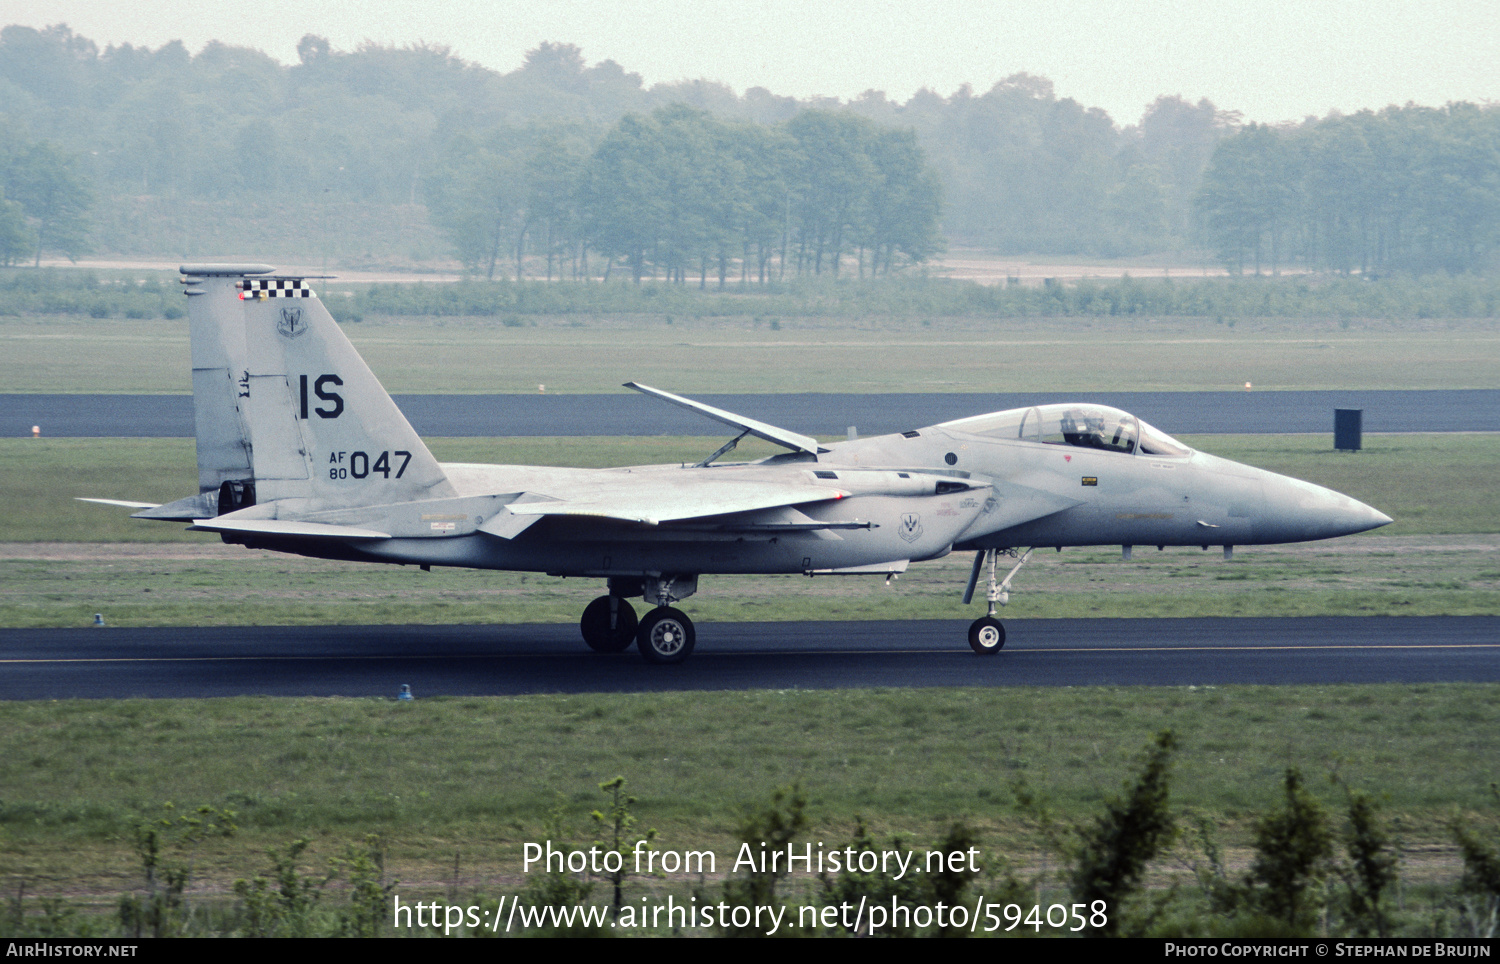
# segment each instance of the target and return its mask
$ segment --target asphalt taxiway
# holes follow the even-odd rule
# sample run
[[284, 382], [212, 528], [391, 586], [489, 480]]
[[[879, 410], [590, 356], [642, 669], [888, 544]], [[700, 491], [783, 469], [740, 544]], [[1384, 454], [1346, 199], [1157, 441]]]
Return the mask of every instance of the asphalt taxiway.
[[1500, 682], [1500, 617], [1311, 617], [1250, 618], [1007, 620], [1008, 644], [996, 657], [977, 657], [966, 647], [966, 621], [703, 623], [698, 628], [698, 649], [685, 664], [648, 666], [634, 652], [605, 656], [586, 651], [573, 625], [0, 629], [0, 699], [186, 698], [248, 695], [394, 697], [404, 683], [418, 696], [758, 689], [992, 686], [1187, 685]]

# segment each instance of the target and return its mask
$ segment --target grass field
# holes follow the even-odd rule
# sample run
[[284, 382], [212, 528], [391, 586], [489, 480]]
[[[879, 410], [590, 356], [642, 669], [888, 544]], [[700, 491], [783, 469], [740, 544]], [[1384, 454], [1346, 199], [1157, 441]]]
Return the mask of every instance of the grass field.
[[[0, 748], [9, 762], [0, 813], [0, 877], [35, 894], [109, 895], [129, 886], [138, 869], [127, 845], [135, 820], [160, 816], [162, 802], [233, 808], [241, 833], [206, 844], [197, 859], [203, 887], [219, 888], [258, 865], [261, 850], [308, 837], [320, 861], [374, 831], [389, 844], [389, 872], [413, 892], [495, 893], [520, 885], [519, 847], [546, 834], [545, 815], [561, 803], [567, 840], [584, 847], [592, 837], [586, 814], [603, 803], [596, 785], [619, 774], [627, 777], [641, 828], [656, 828], [661, 848], [711, 848], [728, 861], [738, 820], [777, 786], [799, 782], [809, 796], [810, 839], [843, 844], [861, 814], [878, 834], [928, 845], [956, 818], [978, 827], [985, 849], [1036, 871], [1038, 839], [1014, 808], [1014, 781], [1023, 776], [1064, 819], [1081, 819], [1118, 788], [1134, 756], [1158, 729], [1172, 727], [1182, 743], [1174, 768], [1173, 807], [1209, 820], [1239, 862], [1251, 817], [1275, 805], [1286, 766], [1302, 768], [1316, 793], [1336, 809], [1340, 793], [1326, 777], [1379, 792], [1386, 816], [1397, 823], [1413, 879], [1450, 878], [1457, 864], [1443, 826], [1455, 811], [1484, 814], [1500, 743], [1500, 693], [1492, 686], [1382, 686], [757, 692], [423, 699], [410, 705], [378, 700], [85, 701], [0, 704]], [[1188, 860], [1194, 847], [1185, 837], [1178, 857]]]
[[[1259, 390], [1492, 388], [1500, 365], [1500, 336], [1491, 320], [1353, 323], [1247, 318], [1232, 326], [1209, 319], [848, 319], [785, 319], [723, 318], [703, 319], [634, 316], [546, 318], [512, 327], [497, 319], [380, 319], [343, 327], [388, 391], [396, 393], [532, 393], [543, 383], [549, 392], [611, 393], [633, 379], [681, 393], [830, 391], [835, 392], [1151, 391], [1234, 390], [1251, 381]], [[190, 391], [186, 322], [50, 317], [0, 317], [0, 392], [173, 393]]]

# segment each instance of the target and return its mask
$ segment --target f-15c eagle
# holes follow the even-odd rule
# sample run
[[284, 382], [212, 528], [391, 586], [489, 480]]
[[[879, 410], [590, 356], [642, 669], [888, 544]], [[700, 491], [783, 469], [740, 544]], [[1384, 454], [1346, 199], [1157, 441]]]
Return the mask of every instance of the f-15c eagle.
[[[582, 639], [596, 651], [619, 652], [634, 644], [650, 663], [680, 663], [695, 647], [694, 623], [672, 604], [694, 594], [703, 573], [894, 573], [957, 550], [976, 553], [964, 603], [987, 575], [988, 612], [970, 626], [969, 643], [980, 654], [996, 654], [1006, 639], [994, 607], [1007, 602], [1010, 581], [1035, 546], [1107, 545], [1235, 546], [1321, 539], [1369, 530], [1393, 521], [1373, 508], [1328, 489], [1194, 451], [1130, 414], [1097, 404], [1064, 403], [985, 414], [886, 436], [827, 443], [633, 382], [628, 386], [731, 426], [736, 437], [696, 464], [592, 469], [438, 463], [306, 283], [255, 264], [194, 264], [180, 267], [189, 307], [199, 493], [164, 505], [96, 500], [138, 508], [135, 518], [188, 522], [231, 543], [319, 558], [536, 572], [603, 579], [608, 590], [581, 613]], [[717, 460], [749, 434], [788, 450], [754, 463], [722, 463]], [[997, 560], [1027, 547], [1009, 574], [997, 582]], [[638, 596], [653, 607], [639, 619], [629, 600]]]

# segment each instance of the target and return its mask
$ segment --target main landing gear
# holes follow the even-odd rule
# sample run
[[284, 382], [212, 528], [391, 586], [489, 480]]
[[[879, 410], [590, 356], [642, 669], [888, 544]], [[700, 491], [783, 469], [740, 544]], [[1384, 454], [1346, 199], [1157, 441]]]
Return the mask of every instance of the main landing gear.
[[690, 619], [680, 611], [670, 606], [659, 606], [649, 612], [640, 624], [637, 640], [638, 650], [647, 662], [662, 664], [682, 662], [691, 654], [695, 644], [695, 629]]
[[585, 608], [580, 623], [580, 628], [585, 642], [594, 651], [604, 653], [621, 653], [635, 641], [639, 622], [635, 611], [628, 600], [618, 595], [610, 594], [596, 599]]
[[[580, 621], [580, 630], [587, 645], [597, 653], [621, 653], [634, 643], [647, 663], [666, 664], [682, 662], [691, 654], [695, 645], [695, 628], [689, 617], [669, 604], [692, 594], [696, 589], [696, 576], [648, 577], [642, 580], [610, 580], [610, 593], [596, 599], [585, 608]], [[639, 620], [625, 593], [655, 597], [659, 604]]]
[[1027, 560], [1033, 551], [1029, 548], [998, 586], [996, 576], [997, 561], [1000, 554], [1016, 557], [1015, 549], [986, 549], [977, 554], [963, 600], [966, 605], [971, 601], [983, 569], [988, 565], [988, 585], [986, 595], [988, 606], [987, 615], [974, 621], [969, 628], [969, 644], [978, 655], [995, 655], [1003, 648], [1006, 637], [1003, 625], [995, 616], [997, 604], [1002, 606], [1008, 603], [1010, 581]]

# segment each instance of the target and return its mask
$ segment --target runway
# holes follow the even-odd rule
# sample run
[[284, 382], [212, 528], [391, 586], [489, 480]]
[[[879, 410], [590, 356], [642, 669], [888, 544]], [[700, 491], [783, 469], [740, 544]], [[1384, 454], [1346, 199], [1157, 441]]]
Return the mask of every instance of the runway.
[[966, 645], [967, 621], [811, 622], [700, 624], [697, 651], [684, 665], [648, 666], [634, 652], [605, 656], [586, 651], [573, 625], [262, 627], [139, 629], [0, 629], [0, 699], [193, 698], [247, 695], [393, 697], [405, 682], [419, 698], [439, 696], [706, 690], [990, 686], [1168, 686], [1500, 682], [1500, 617], [1316, 617], [1256, 618], [1007, 620], [1008, 646], [995, 657], [976, 657]]
[[[1348, 391], [1057, 393], [763, 394], [694, 396], [708, 404], [805, 434], [843, 436], [851, 425], [863, 436], [903, 431], [971, 415], [1055, 401], [1091, 401], [1127, 410], [1170, 434], [1332, 433], [1334, 408], [1362, 409], [1365, 432], [1500, 431], [1500, 390], [1437, 390], [1433, 391]], [[710, 435], [724, 431], [716, 423], [668, 404], [633, 393], [602, 395], [398, 395], [393, 397], [419, 434], [431, 437]], [[190, 395], [10, 395], [0, 395], [0, 437], [28, 436], [35, 424], [45, 437], [191, 437], [194, 429]]]

